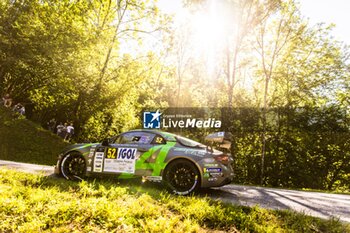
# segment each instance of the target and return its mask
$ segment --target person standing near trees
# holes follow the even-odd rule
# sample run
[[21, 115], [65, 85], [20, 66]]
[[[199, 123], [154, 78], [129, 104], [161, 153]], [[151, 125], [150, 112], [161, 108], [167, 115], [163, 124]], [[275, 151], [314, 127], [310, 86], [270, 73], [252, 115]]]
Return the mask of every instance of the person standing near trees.
[[25, 109], [24, 105], [20, 104], [22, 103], [17, 103], [13, 108], [12, 110], [17, 113], [18, 113], [23, 116], [25, 115]]
[[11, 107], [12, 103], [12, 99], [9, 94], [6, 94], [2, 99], [4, 106], [8, 108]]
[[22, 106], [21, 103], [18, 103], [14, 105], [12, 109], [12, 111], [19, 113]]
[[62, 135], [62, 133], [64, 126], [61, 121], [57, 126], [57, 135], [60, 136]]
[[47, 121], [48, 130], [50, 130], [53, 134], [55, 129], [56, 124], [56, 120], [57, 119], [53, 118], [48, 122]]
[[67, 129], [68, 123], [64, 123], [63, 127], [59, 136], [64, 139], [66, 138], [67, 133]]
[[21, 104], [19, 111], [18, 110], [19, 114], [21, 114], [23, 117], [25, 114], [25, 109], [24, 105]]
[[73, 123], [70, 123], [69, 127], [68, 125], [67, 128], [67, 132], [65, 138], [65, 140], [69, 142], [74, 134], [74, 130]]

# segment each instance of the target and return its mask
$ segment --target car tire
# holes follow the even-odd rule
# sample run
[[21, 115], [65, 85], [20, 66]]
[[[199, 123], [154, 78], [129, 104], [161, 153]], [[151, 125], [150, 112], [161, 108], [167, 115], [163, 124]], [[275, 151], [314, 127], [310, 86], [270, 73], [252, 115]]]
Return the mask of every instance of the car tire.
[[60, 165], [60, 172], [65, 179], [69, 180], [81, 180], [84, 178], [86, 171], [86, 163], [84, 158], [80, 153], [76, 152], [72, 152], [70, 153], [69, 153], [64, 157], [63, 158]]
[[196, 166], [191, 161], [184, 159], [177, 159], [169, 164], [165, 169], [163, 176], [163, 181], [169, 190], [171, 192], [178, 195], [187, 195], [197, 190], [200, 186], [200, 173]]

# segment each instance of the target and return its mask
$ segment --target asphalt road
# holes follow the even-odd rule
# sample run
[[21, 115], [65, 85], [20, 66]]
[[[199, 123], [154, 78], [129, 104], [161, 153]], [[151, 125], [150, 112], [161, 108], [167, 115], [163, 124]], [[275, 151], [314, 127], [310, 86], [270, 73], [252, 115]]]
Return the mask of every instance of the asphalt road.
[[[333, 194], [317, 192], [311, 192], [280, 189], [258, 187], [237, 185], [227, 185], [223, 187], [208, 189], [203, 192], [203, 195], [207, 195], [213, 199], [245, 206], [253, 206], [258, 205], [261, 207], [269, 209], [283, 209], [294, 210], [298, 212], [302, 212], [308, 215], [324, 218], [328, 218], [335, 217], [340, 219], [341, 221], [350, 222], [350, 195]], [[53, 171], [53, 166], [47, 166], [15, 162], [0, 160], [0, 168], [4, 167], [11, 168], [26, 172], [35, 173], [42, 173], [46, 175], [52, 175]]]

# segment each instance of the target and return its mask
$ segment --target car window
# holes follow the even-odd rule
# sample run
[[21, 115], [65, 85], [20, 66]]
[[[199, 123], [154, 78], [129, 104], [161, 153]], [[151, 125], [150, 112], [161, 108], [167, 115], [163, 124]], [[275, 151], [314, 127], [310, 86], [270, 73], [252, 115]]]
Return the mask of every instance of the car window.
[[149, 133], [141, 132], [129, 132], [127, 133], [121, 134], [118, 138], [117, 136], [115, 143], [120, 144], [150, 144], [152, 141], [155, 135]]
[[178, 136], [167, 132], [161, 132], [161, 134], [166, 141], [176, 141], [176, 136]]

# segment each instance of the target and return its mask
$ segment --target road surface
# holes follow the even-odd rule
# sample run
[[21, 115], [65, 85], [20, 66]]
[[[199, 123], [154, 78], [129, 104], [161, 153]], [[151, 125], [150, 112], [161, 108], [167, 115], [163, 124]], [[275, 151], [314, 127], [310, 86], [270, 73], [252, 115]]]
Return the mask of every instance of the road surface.
[[[350, 222], [350, 195], [333, 194], [317, 192], [311, 192], [291, 190], [258, 187], [238, 185], [228, 185], [218, 188], [214, 188], [204, 191], [203, 194], [207, 195], [215, 200], [222, 200], [223, 202], [227, 202], [245, 206], [253, 206], [258, 205], [261, 207], [269, 209], [283, 209], [294, 210], [298, 212], [302, 212], [308, 215], [327, 219], [328, 218], [335, 217], [345, 222]], [[53, 166], [47, 166], [23, 163], [0, 160], [0, 168], [4, 167], [11, 168], [26, 172], [35, 173], [43, 173], [47, 175], [52, 175], [53, 171]]]

